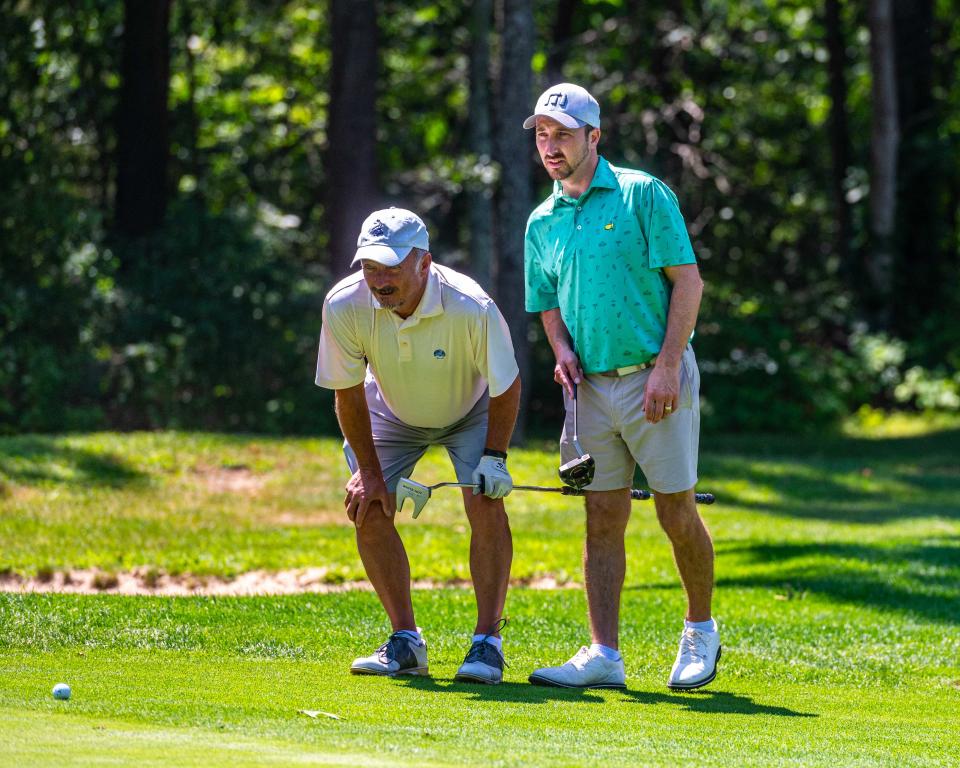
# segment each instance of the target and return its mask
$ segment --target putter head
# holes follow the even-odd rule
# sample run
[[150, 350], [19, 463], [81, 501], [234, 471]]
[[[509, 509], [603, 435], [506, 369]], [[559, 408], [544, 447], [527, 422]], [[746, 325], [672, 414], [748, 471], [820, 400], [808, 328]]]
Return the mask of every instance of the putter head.
[[584, 454], [560, 466], [558, 473], [560, 479], [564, 484], [577, 490], [581, 490], [585, 487], [593, 482], [595, 471], [595, 460], [588, 454]]
[[408, 499], [412, 501], [414, 506], [412, 517], [416, 519], [431, 496], [431, 489], [408, 478], [401, 478], [398, 483], [396, 490], [396, 504], [397, 512], [402, 511], [404, 502]]

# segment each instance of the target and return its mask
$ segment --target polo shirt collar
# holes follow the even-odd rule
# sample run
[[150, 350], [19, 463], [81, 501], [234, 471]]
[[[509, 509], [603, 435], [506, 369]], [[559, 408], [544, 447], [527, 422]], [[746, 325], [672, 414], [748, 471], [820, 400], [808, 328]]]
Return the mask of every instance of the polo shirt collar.
[[[596, 188], [609, 189], [615, 189], [619, 186], [616, 177], [605, 158], [601, 156], [598, 159], [598, 164], [588, 189], [577, 199], [582, 200], [589, 195], [592, 190]], [[559, 201], [568, 202], [572, 199], [564, 195], [561, 180], [555, 180], [553, 188], [553, 203], [554, 207]]]
[[443, 314], [442, 296], [439, 273], [431, 262], [426, 288], [418, 306], [414, 313], [420, 317], [428, 317]]

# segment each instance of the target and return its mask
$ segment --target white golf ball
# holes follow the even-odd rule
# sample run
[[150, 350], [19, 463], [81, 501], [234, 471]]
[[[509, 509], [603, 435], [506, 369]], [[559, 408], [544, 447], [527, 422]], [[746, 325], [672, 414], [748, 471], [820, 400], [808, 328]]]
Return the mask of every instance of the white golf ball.
[[68, 700], [71, 695], [71, 690], [70, 686], [64, 683], [58, 683], [53, 687], [52, 692], [54, 698], [62, 700]]

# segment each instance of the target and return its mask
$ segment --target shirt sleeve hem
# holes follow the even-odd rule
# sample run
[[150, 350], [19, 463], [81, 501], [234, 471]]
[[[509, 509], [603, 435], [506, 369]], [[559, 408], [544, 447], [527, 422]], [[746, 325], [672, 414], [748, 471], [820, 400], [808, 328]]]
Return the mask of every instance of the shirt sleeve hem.
[[317, 376], [315, 379], [315, 385], [326, 389], [337, 390], [352, 388], [362, 383], [365, 379], [365, 373], [364, 376], [356, 380], [346, 380], [328, 379]]
[[664, 267], [679, 266], [689, 265], [698, 263], [695, 255], [690, 255], [692, 256], [682, 258], [684, 260], [660, 260], [654, 261], [652, 258], [649, 263], [651, 269], [660, 269]]
[[525, 305], [526, 312], [537, 313], [559, 308], [559, 301], [547, 302], [541, 302], [537, 303], [528, 301]]
[[497, 397], [505, 393], [516, 380], [519, 375], [519, 368], [515, 365], [513, 376], [509, 378], [509, 382], [503, 387], [499, 387], [495, 390], [492, 382], [488, 382], [489, 393], [490, 397]]

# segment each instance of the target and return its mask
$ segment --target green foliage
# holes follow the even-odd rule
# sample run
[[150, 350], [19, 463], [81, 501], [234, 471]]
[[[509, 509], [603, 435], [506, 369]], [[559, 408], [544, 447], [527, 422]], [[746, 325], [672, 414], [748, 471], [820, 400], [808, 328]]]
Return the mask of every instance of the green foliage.
[[103, 384], [108, 401], [117, 405], [111, 420], [129, 426], [198, 426], [266, 431], [315, 429], [329, 425], [329, 415], [317, 411], [311, 376], [319, 316], [320, 283], [317, 274], [289, 258], [288, 252], [300, 237], [272, 212], [261, 210], [258, 220], [238, 212], [216, 216], [197, 208], [195, 200], [185, 199], [175, 207], [163, 229], [151, 238], [114, 244], [112, 251], [117, 288], [111, 294], [109, 341], [97, 353], [107, 363]]
[[[268, 430], [332, 427], [328, 405], [308, 388], [320, 299], [346, 265], [327, 263], [324, 153], [352, 151], [327, 145], [330, 63], [329, 9], [292, 0], [171, 5], [170, 216], [162, 229], [139, 245], [110, 239], [124, 4], [98, 0], [67, 5], [43, 1], [7, 4], [0, 20], [0, 291], [0, 431], [55, 431], [99, 426], [176, 425]], [[934, 3], [934, 105], [922, 127], [906, 130], [901, 172], [905, 180], [932, 179], [930, 246], [945, 254], [934, 274], [918, 273], [908, 295], [930, 297], [896, 309], [897, 335], [863, 324], [862, 262], [869, 249], [870, 66], [865, 13], [858, 4], [842, 4], [851, 151], [844, 186], [853, 224], [847, 255], [837, 248], [829, 138], [830, 107], [823, 7], [803, 0], [632, 4], [617, 0], [535, 5], [538, 47], [534, 59], [534, 91], [546, 86], [548, 61], [561, 60], [563, 78], [588, 84], [603, 105], [602, 151], [611, 161], [653, 172], [678, 192], [707, 286], [695, 344], [701, 362], [708, 429], [829, 426], [861, 406], [955, 409], [960, 354], [958, 229], [956, 169], [960, 164], [959, 25], [949, 2]], [[379, 170], [386, 199], [421, 211], [430, 226], [436, 260], [470, 272], [467, 192], [480, 189], [494, 196], [504, 173], [530, 173], [544, 197], [550, 188], [531, 148], [529, 168], [502, 169], [467, 147], [470, 8], [448, 0], [419, 6], [388, 0], [380, 5]], [[559, 423], [560, 404], [549, 350], [536, 329], [530, 381], [532, 424]], [[876, 348], [902, 349], [903, 359], [874, 369]], [[492, 37], [491, 87], [510, 74], [496, 71], [497, 36]], [[569, 37], [557, 39], [561, 10], [570, 10]]]

